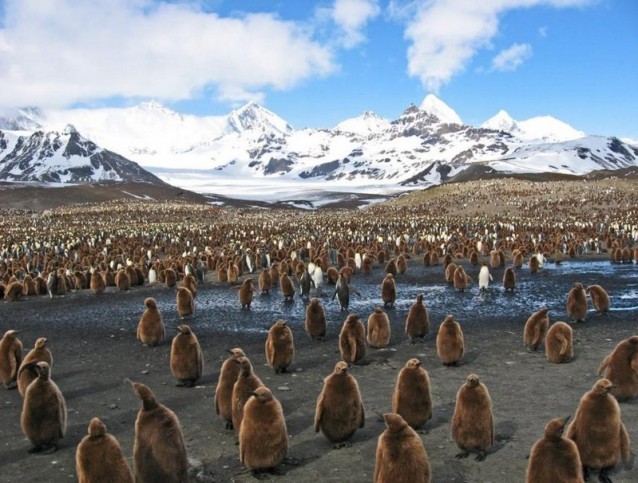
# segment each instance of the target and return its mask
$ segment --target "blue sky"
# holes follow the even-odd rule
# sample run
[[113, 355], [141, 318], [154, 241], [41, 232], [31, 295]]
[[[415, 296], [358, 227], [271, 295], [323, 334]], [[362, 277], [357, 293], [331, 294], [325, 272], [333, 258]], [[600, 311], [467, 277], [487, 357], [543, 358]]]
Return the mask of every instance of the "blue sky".
[[456, 110], [466, 123], [479, 124], [503, 108], [518, 120], [550, 114], [585, 132], [638, 139], [638, 1], [630, 0], [326, 0], [313, 2], [302, 0], [214, 0], [161, 2], [151, 0], [0, 0], [0, 110], [30, 105], [47, 108], [125, 106], [153, 98], [181, 112], [221, 115], [249, 100], [256, 100], [297, 127], [328, 127], [368, 109], [393, 120], [411, 103], [418, 104], [431, 91]]

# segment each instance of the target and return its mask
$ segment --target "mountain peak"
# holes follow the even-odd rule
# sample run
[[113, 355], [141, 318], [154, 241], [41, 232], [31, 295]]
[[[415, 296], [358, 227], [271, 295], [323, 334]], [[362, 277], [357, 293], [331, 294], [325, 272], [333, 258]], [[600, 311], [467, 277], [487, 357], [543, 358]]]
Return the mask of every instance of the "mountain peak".
[[252, 101], [230, 112], [227, 118], [227, 126], [230, 132], [242, 133], [246, 131], [259, 131], [274, 133], [279, 135], [283, 135], [291, 133], [293, 129], [287, 122], [269, 110]]
[[486, 121], [481, 125], [482, 128], [489, 129], [497, 131], [502, 131], [512, 133], [518, 129], [518, 124], [505, 110], [501, 109], [492, 117]]
[[445, 103], [433, 94], [428, 94], [421, 104], [420, 109], [438, 118], [443, 123], [463, 124], [461, 119], [456, 112]]
[[390, 122], [384, 118], [371, 111], [364, 111], [362, 114], [356, 117], [345, 120], [336, 125], [334, 129], [338, 131], [354, 133], [364, 137], [376, 132], [382, 131], [390, 126]]

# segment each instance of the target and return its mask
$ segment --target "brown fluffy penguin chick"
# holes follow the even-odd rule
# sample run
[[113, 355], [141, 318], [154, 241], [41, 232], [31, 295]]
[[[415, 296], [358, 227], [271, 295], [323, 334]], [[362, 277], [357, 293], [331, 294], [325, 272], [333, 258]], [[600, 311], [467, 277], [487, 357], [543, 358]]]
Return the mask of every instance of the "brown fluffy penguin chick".
[[22, 360], [22, 350], [23, 346], [17, 335], [20, 332], [16, 330], [7, 330], [0, 342], [0, 381], [6, 389], [11, 389], [16, 387], [16, 382], [18, 373]]
[[528, 350], [532, 351], [536, 351], [538, 347], [544, 339], [549, 325], [548, 308], [543, 308], [531, 315], [526, 322], [524, 329], [524, 343]]
[[38, 376], [26, 389], [21, 416], [21, 425], [23, 433], [27, 436], [34, 446], [29, 452], [39, 452], [45, 450], [56, 450], [58, 442], [66, 434], [67, 412], [65, 399], [58, 387], [50, 378], [50, 366], [44, 360], [35, 364]]
[[385, 307], [389, 306], [393, 307], [396, 300], [396, 283], [394, 277], [392, 273], [388, 273], [384, 278], [382, 282], [381, 292], [381, 296]]
[[457, 458], [466, 458], [470, 452], [477, 452], [476, 461], [483, 461], [494, 442], [494, 429], [491, 398], [486, 386], [479, 381], [479, 377], [474, 374], [469, 374], [457, 394], [455, 408], [452, 420], [452, 437], [462, 452], [456, 455]]
[[233, 386], [232, 395], [232, 425], [235, 430], [239, 432], [243, 416], [244, 407], [247, 401], [251, 396], [255, 389], [264, 385], [260, 378], [253, 373], [252, 365], [247, 357], [240, 357], [235, 360], [240, 368], [239, 374]]
[[626, 400], [638, 396], [638, 336], [632, 336], [620, 342], [611, 353], [603, 361], [598, 369], [598, 374], [603, 376], [612, 382], [614, 386], [610, 393], [619, 400]]
[[364, 358], [366, 352], [365, 337], [365, 332], [364, 327], [357, 314], [350, 314], [345, 320], [340, 333], [339, 340], [339, 346], [342, 359], [348, 363], [355, 363]]
[[304, 325], [306, 331], [313, 341], [316, 338], [322, 340], [326, 333], [326, 317], [324, 309], [319, 298], [312, 297], [306, 309]]
[[165, 271], [165, 282], [167, 286], [167, 287], [171, 288], [176, 286], [177, 282], [177, 274], [174, 269], [168, 267]]
[[350, 439], [358, 429], [364, 427], [365, 413], [358, 384], [355, 378], [348, 373], [348, 364], [340, 360], [335, 366], [334, 372], [325, 378], [323, 386], [317, 400], [314, 424], [315, 432], [322, 431], [326, 438], [338, 448], [351, 445], [345, 441]]
[[511, 267], [507, 267], [504, 273], [503, 280], [503, 286], [506, 292], [515, 290], [516, 280], [516, 275], [514, 269]]
[[78, 478], [78, 483], [114, 482], [121, 483], [134, 483], [134, 477], [117, 439], [106, 431], [106, 426], [99, 418], [95, 417], [89, 422], [88, 433], [77, 446], [76, 453], [76, 470]]
[[432, 418], [432, 402], [429, 376], [426, 370], [421, 366], [421, 362], [417, 358], [412, 358], [406, 362], [405, 366], [401, 370], [397, 378], [392, 398], [392, 404], [393, 412], [399, 414], [412, 427], [417, 429], [427, 423]]
[[546, 424], [544, 436], [535, 442], [531, 450], [527, 471], [526, 483], [547, 483], [551, 482], [570, 483], [584, 483], [583, 470], [577, 446], [572, 440], [562, 437], [566, 424], [570, 417], [553, 419]]
[[396, 263], [397, 273], [398, 274], [403, 274], [407, 272], [407, 267], [408, 269], [406, 257], [402, 254], [397, 257]]
[[[124, 269], [119, 269], [115, 276], [115, 284], [118, 290], [122, 291], [126, 291], [130, 289], [131, 284], [130, 279]], [[59, 277], [59, 281], [60, 279], [63, 277]], [[60, 283], [58, 280], [58, 284]], [[59, 293], [59, 287], [58, 290]]]
[[554, 363], [566, 363], [571, 361], [574, 355], [573, 344], [573, 330], [566, 322], [558, 321], [551, 325], [547, 332], [545, 339], [545, 346], [546, 356], [549, 362]]
[[284, 320], [280, 319], [273, 324], [269, 330], [265, 345], [265, 351], [267, 362], [275, 371], [276, 373], [285, 372], [292, 361], [294, 356], [294, 344], [292, 331]]
[[23, 294], [23, 290], [24, 288], [22, 282], [15, 280], [6, 285], [5, 294], [4, 299], [10, 301], [17, 301]]
[[145, 299], [144, 304], [146, 308], [142, 315], [137, 328], [137, 339], [141, 341], [144, 344], [153, 347], [159, 344], [166, 336], [165, 327], [160, 313], [154, 298], [149, 297]]
[[599, 469], [599, 479], [604, 482], [611, 482], [606, 473], [621, 462], [628, 463], [630, 458], [630, 440], [626, 429], [621, 419], [621, 411], [618, 402], [610, 393], [613, 388], [612, 382], [607, 379], [600, 379], [593, 386], [581, 399], [573, 421], [568, 428], [567, 437], [574, 441], [578, 448], [586, 480], [588, 476], [589, 469]]
[[149, 387], [141, 383], [131, 382], [133, 388], [141, 402], [141, 407], [137, 415], [135, 426], [135, 436], [133, 452], [135, 482], [140, 483], [150, 483], [154, 482], [171, 483], [182, 483], [187, 481], [187, 456], [182, 429], [179, 421], [175, 413], [167, 407], [157, 401], [154, 394]]
[[288, 274], [282, 273], [279, 278], [280, 288], [285, 301], [293, 300], [295, 292], [294, 284], [293, 284], [292, 280]]
[[455, 290], [458, 290], [462, 292], [466, 289], [469, 283], [470, 278], [464, 270], [462, 266], [458, 266], [454, 272], [453, 277], [453, 283]]
[[197, 281], [195, 277], [192, 273], [187, 273], [182, 280], [182, 287], [188, 288], [194, 298], [196, 298], [197, 292]]
[[98, 269], [94, 269], [91, 275], [90, 280], [90, 285], [89, 287], [91, 292], [95, 294], [102, 293], [105, 291], [106, 285], [105, 281], [101, 274], [101, 273]]
[[245, 357], [244, 351], [239, 348], [235, 348], [228, 351], [230, 355], [222, 364], [218, 381], [215, 392], [215, 412], [226, 422], [226, 429], [233, 429], [232, 418], [232, 397], [233, 387], [237, 379], [240, 372], [240, 365], [236, 362], [239, 357]]
[[240, 305], [242, 309], [249, 309], [253, 299], [253, 294], [254, 290], [252, 278], [246, 278], [240, 286], [238, 296]]
[[585, 289], [581, 283], [577, 282], [572, 289], [568, 292], [566, 304], [566, 310], [568, 315], [577, 322], [584, 322], [587, 312], [587, 299]]
[[170, 359], [170, 368], [173, 375], [178, 381], [177, 386], [181, 386], [192, 387], [201, 376], [203, 369], [203, 355], [197, 338], [188, 325], [184, 325], [177, 326], [178, 333], [173, 339], [171, 348]]
[[405, 328], [405, 333], [412, 343], [418, 338], [422, 340], [429, 332], [430, 326], [429, 315], [426, 307], [423, 301], [423, 294], [418, 294], [415, 301], [410, 308], [406, 319]]
[[271, 272], [269, 268], [264, 268], [261, 272], [258, 279], [258, 285], [259, 291], [263, 294], [269, 293], [272, 288], [273, 282]]
[[46, 346], [48, 339], [43, 337], [37, 339], [33, 348], [26, 356], [22, 362], [18, 371], [17, 382], [20, 395], [24, 397], [28, 386], [37, 376], [37, 372], [35, 368], [35, 363], [42, 361], [47, 362], [51, 370], [52, 364], [52, 354]]
[[454, 320], [453, 315], [448, 315], [440, 325], [437, 335], [436, 342], [437, 354], [444, 366], [456, 366], [462, 360], [464, 353], [464, 336], [460, 324]]
[[383, 415], [387, 429], [379, 436], [376, 450], [374, 483], [431, 483], [431, 472], [427, 453], [420, 436], [415, 432], [399, 414], [387, 413]]
[[374, 348], [381, 348], [386, 347], [389, 343], [391, 332], [390, 321], [388, 315], [379, 307], [375, 307], [373, 311], [368, 318], [367, 323], [367, 341], [370, 346]]
[[[458, 267], [455, 263], [450, 261], [445, 267], [445, 269], [444, 276], [447, 283], [452, 284], [454, 283], [454, 274], [456, 270]], [[450, 255], [450, 259], [451, 261], [451, 257]]]
[[256, 471], [272, 468], [281, 463], [287, 454], [288, 448], [288, 436], [285, 418], [280, 402], [274, 397], [268, 388], [263, 386], [256, 389], [245, 404], [243, 418], [239, 432], [239, 459], [249, 470]]
[[178, 314], [182, 318], [190, 316], [194, 313], [194, 300], [192, 294], [188, 288], [182, 287], [178, 287], [176, 294], [176, 306]]
[[608, 294], [605, 289], [601, 286], [596, 284], [588, 286], [586, 290], [589, 294], [591, 298], [593, 307], [600, 313], [603, 313], [608, 311], [610, 307], [610, 299]]

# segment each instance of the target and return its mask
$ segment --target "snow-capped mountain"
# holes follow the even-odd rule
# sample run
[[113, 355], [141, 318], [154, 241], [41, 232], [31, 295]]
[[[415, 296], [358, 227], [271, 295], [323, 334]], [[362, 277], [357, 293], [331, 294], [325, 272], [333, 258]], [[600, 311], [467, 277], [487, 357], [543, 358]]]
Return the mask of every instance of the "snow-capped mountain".
[[541, 116], [518, 122], [513, 119], [505, 110], [500, 110], [497, 114], [483, 123], [481, 127], [494, 130], [507, 132], [521, 139], [530, 141], [537, 140], [545, 142], [560, 142], [573, 140], [585, 137], [585, 133], [575, 129], [570, 125], [551, 116]]
[[[258, 104], [250, 103], [224, 116], [200, 117], [180, 114], [155, 102], [120, 109], [74, 110], [43, 112], [25, 118], [24, 123], [37, 122], [43, 133], [65, 122], [72, 122], [82, 134], [96, 144], [139, 163], [168, 183], [202, 193], [213, 192], [238, 197], [276, 197], [280, 186], [294, 186], [296, 190], [340, 190], [376, 192], [437, 184], [472, 166], [482, 166], [507, 173], [540, 172], [582, 174], [598, 169], [613, 169], [637, 165], [638, 148], [612, 137], [588, 136], [549, 116], [516, 122], [504, 110], [479, 127], [464, 124], [456, 112], [435, 96], [429, 94], [419, 106], [411, 105], [396, 119], [391, 122], [371, 112], [342, 122], [331, 129], [293, 129], [285, 120]], [[27, 126], [14, 118], [11, 125], [23, 128]], [[13, 177], [18, 175], [18, 168], [12, 167]]]
[[0, 130], [0, 180], [10, 181], [57, 183], [86, 183], [110, 181], [125, 181], [164, 184], [159, 178], [143, 169], [137, 164], [126, 159], [120, 155], [101, 148], [92, 142], [82, 137], [73, 126], [69, 125], [62, 132], [52, 131], [47, 132], [39, 131], [23, 134], [16, 132]]

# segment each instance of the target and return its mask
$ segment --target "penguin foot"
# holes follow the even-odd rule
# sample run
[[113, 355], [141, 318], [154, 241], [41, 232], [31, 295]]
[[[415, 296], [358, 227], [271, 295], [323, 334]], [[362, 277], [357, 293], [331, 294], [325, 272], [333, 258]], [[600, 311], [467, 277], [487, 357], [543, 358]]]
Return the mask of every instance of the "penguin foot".
[[475, 459], [477, 461], [484, 461], [487, 455], [488, 454], [484, 451], [479, 451]]
[[588, 467], [583, 466], [583, 475], [584, 481], [589, 481], [589, 474], [590, 472]]
[[455, 455], [455, 458], [458, 459], [463, 459], [468, 457], [469, 455], [469, 451], [465, 450]]
[[333, 444], [333, 448], [338, 450], [344, 448], [348, 448], [352, 446], [352, 443], [349, 441], [343, 441], [345, 442], [341, 442]]
[[13, 382], [5, 383], [2, 385], [6, 388], [5, 389], [9, 390], [17, 388], [17, 382], [15, 381], [11, 381]]
[[234, 428], [232, 421], [227, 421], [225, 425], [225, 429], [229, 430], [233, 430]]
[[611, 469], [611, 467], [606, 467], [608, 468], [602, 468], [599, 473], [599, 481], [603, 483], [613, 483], [611, 479], [608, 474], [608, 473]]

